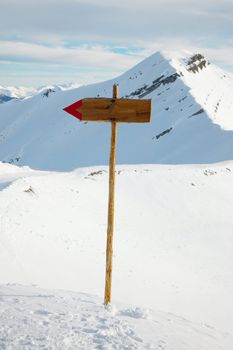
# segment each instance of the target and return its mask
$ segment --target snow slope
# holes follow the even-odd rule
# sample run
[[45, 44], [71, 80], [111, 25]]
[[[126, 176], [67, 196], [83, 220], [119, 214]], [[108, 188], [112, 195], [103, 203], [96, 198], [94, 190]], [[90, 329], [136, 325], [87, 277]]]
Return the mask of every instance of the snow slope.
[[209, 63], [206, 58], [199, 54], [184, 53], [172, 54], [158, 52], [137, 65], [121, 76], [113, 80], [66, 91], [52, 91], [47, 94], [40, 94], [22, 101], [14, 101], [0, 105], [0, 160], [21, 165], [28, 165], [34, 168], [52, 170], [68, 170], [83, 166], [108, 164], [109, 125], [104, 123], [81, 123], [63, 111], [64, 107], [84, 97], [111, 96], [113, 83], [118, 83], [120, 96], [132, 98], [151, 98], [153, 102], [153, 114], [151, 124], [123, 124], [119, 126], [118, 163], [122, 164], [149, 163], [210, 163], [233, 159], [233, 82], [232, 75]]
[[[211, 325], [221, 330], [232, 332], [233, 316], [233, 237], [232, 233], [233, 221], [232, 213], [233, 201], [233, 162], [214, 165], [195, 166], [191, 165], [158, 165], [118, 166], [117, 171], [116, 214], [114, 249], [113, 282], [113, 302], [119, 301], [134, 305], [170, 312], [196, 322]], [[103, 298], [104, 288], [107, 200], [108, 173], [106, 167], [84, 168], [68, 173], [44, 173], [1, 163], [0, 174], [1, 191], [0, 196], [0, 283], [36, 284], [46, 288], [60, 288], [91, 293]]]
[[[49, 87], [33, 97], [13, 100], [0, 106], [0, 180], [0, 283], [5, 284], [0, 287], [0, 349], [28, 349], [50, 345], [52, 349], [74, 348], [79, 340], [79, 349], [156, 349], [177, 350], [232, 349], [233, 299], [233, 238], [232, 234], [233, 180], [233, 77], [210, 63], [200, 54], [181, 54], [157, 53], [114, 80], [75, 89]], [[109, 145], [109, 125], [102, 123], [80, 123], [61, 110], [80, 98], [94, 96], [111, 96], [112, 84], [118, 82], [121, 97], [152, 98], [153, 114], [151, 123], [147, 125], [118, 125], [117, 163], [142, 163], [142, 165], [118, 165], [117, 170], [116, 215], [113, 275], [113, 303], [117, 305], [117, 312], [108, 314], [101, 305], [104, 289], [108, 169]], [[98, 298], [69, 292], [40, 291], [35, 288], [6, 285], [10, 283], [28, 285], [35, 284], [45, 288], [66, 289], [98, 295]], [[149, 317], [145, 316], [144, 308], [163, 311], [149, 311]], [[131, 306], [119, 306], [118, 301], [123, 301]], [[74, 170], [79, 166], [90, 166]], [[132, 305], [139, 305], [135, 310]]]
[[82, 293], [48, 290], [44, 290], [33, 287], [25, 287], [17, 285], [10, 285], [4, 286], [0, 285], [0, 349], [5, 350], [24, 350], [39, 349], [62, 350], [66, 349], [75, 350], [93, 350], [97, 349], [116, 350], [131, 350], [135, 349], [142, 350], [224, 350], [232, 348], [233, 340], [230, 334], [219, 332], [207, 325], [193, 323], [169, 313], [156, 312], [149, 310], [118, 305], [106, 310], [98, 298]]

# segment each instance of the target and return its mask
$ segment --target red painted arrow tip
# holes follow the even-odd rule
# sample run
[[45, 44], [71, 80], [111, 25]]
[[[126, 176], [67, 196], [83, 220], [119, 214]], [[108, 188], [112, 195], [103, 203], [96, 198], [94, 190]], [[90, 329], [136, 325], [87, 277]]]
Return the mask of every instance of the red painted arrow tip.
[[82, 100], [80, 100], [62, 109], [66, 112], [70, 114], [81, 121], [82, 120], [82, 116], [81, 112], [78, 111], [78, 110], [82, 105]]

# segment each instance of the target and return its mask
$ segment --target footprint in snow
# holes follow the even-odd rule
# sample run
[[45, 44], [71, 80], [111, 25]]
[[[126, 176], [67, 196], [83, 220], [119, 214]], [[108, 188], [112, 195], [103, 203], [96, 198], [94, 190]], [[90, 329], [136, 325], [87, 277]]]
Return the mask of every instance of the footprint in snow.
[[35, 314], [46, 316], [50, 314], [52, 314], [46, 310], [41, 309], [39, 310], [34, 311], [34, 315]]
[[121, 310], [117, 313], [122, 316], [125, 316], [138, 319], [148, 319], [148, 311], [144, 309], [138, 307], [132, 308]]

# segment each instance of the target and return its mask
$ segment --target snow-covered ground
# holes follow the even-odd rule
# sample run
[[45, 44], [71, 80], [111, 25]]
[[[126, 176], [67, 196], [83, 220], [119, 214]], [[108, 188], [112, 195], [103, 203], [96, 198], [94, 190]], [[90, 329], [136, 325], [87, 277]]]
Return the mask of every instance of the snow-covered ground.
[[39, 289], [35, 287], [25, 287], [17, 285], [0, 286], [0, 350], [22, 350], [43, 349], [62, 350], [66, 349], [73, 350], [141, 350], [228, 350], [232, 349], [233, 339], [229, 333], [220, 332], [205, 324], [192, 323], [182, 317], [178, 317], [170, 313], [156, 312], [149, 310], [118, 305], [105, 309], [100, 299], [83, 293]]
[[[74, 89], [70, 86], [48, 87], [23, 100], [17, 99], [0, 105], [0, 190], [0, 349], [91, 349], [222, 350], [233, 350], [233, 218], [232, 214], [233, 200], [233, 80], [231, 75], [211, 64], [200, 54], [181, 53], [175, 56], [165, 53], [156, 53], [121, 76], [111, 81]], [[116, 211], [113, 269], [113, 307], [106, 311], [102, 304], [104, 290], [108, 173], [109, 147], [109, 126], [105, 123], [81, 123], [64, 112], [64, 107], [84, 97], [111, 96], [112, 83], [119, 83], [120, 97], [137, 98], [151, 98], [153, 105], [152, 122], [146, 125], [118, 125], [117, 164], [140, 164], [136, 165], [117, 165]], [[54, 291], [54, 289], [73, 290], [73, 292]], [[47, 290], [41, 290], [30, 285], [37, 285]]]
[[[169, 166], [163, 165], [117, 166], [116, 219], [114, 245], [113, 280], [113, 303], [121, 302], [142, 307], [169, 312], [201, 324], [207, 324], [225, 332], [232, 332], [233, 316], [233, 237], [232, 233], [233, 221], [232, 213], [233, 201], [233, 164], [229, 162], [202, 166], [192, 165]], [[1, 190], [0, 195], [0, 283], [35, 284], [45, 288], [66, 289], [98, 295], [102, 300], [104, 291], [107, 198], [108, 174], [106, 167], [81, 168], [69, 173], [50, 173], [35, 171], [6, 164], [1, 164], [0, 171]], [[170, 347], [178, 350], [183, 347]]]

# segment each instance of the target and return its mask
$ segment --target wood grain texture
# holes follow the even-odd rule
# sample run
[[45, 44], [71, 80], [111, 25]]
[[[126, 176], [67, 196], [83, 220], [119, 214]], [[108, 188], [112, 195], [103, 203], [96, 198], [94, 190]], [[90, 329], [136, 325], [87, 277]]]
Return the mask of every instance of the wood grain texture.
[[[115, 187], [115, 175], [116, 153], [117, 124], [115, 121], [111, 123], [111, 145], [110, 149], [109, 172], [109, 188], [108, 211], [108, 221], [107, 234], [106, 257], [106, 266], [105, 289], [105, 293], [104, 304], [106, 305], [111, 302], [112, 280], [112, 267], [113, 245], [114, 221], [114, 209]], [[114, 84], [113, 89], [113, 97], [116, 99], [118, 95], [118, 86]]]
[[112, 121], [118, 122], [137, 123], [145, 123], [150, 121], [151, 111], [151, 100], [141, 100], [125, 99], [103, 98], [86, 98], [82, 100], [82, 106], [78, 110], [82, 115], [82, 121], [94, 121], [98, 122], [103, 121], [107, 122]]

